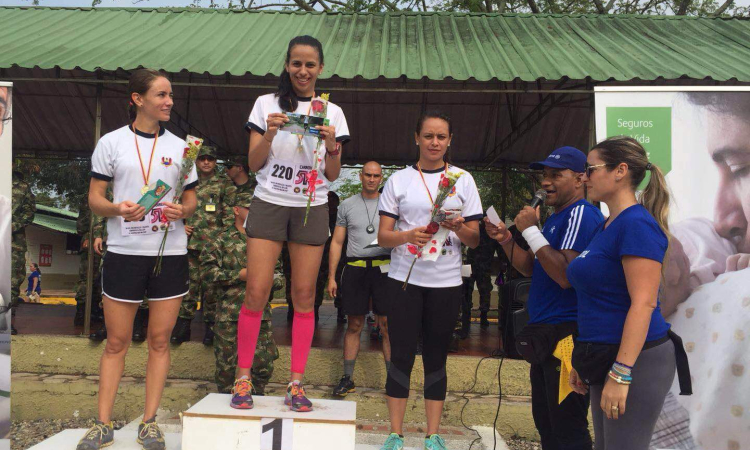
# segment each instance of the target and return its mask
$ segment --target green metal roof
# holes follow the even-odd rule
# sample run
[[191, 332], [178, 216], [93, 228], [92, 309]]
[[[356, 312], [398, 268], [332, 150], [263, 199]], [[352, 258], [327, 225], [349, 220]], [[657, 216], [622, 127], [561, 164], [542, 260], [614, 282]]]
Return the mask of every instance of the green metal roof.
[[37, 213], [34, 218], [33, 223], [35, 225], [52, 230], [69, 234], [77, 234], [76, 227], [76, 222], [75, 220], [45, 215]]
[[455, 79], [496, 80], [579, 79], [608, 80], [702, 78], [750, 81], [750, 21], [741, 19], [654, 16], [407, 13], [367, 14], [341, 13], [252, 12], [208, 9], [70, 8], [0, 7], [0, 68], [9, 66], [95, 70], [133, 69], [142, 66], [177, 72], [184, 70], [199, 73], [266, 76], [280, 72], [289, 38], [308, 33], [320, 39], [324, 46], [326, 66], [322, 77], [363, 78]]
[[38, 204], [36, 207], [36, 212], [34, 216], [33, 224], [48, 229], [69, 234], [77, 234], [76, 221], [78, 217], [78, 213], [70, 211]]
[[68, 218], [77, 219], [79, 215], [77, 212], [69, 211], [69, 210], [51, 207], [45, 205], [37, 204], [36, 206], [36, 210], [46, 213], [46, 215], [58, 215], [63, 216]]

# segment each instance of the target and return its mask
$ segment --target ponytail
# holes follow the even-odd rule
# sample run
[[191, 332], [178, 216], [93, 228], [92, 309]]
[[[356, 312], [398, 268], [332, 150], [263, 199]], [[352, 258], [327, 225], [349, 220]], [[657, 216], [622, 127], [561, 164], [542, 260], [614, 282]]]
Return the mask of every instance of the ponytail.
[[652, 174], [646, 187], [640, 196], [639, 203], [644, 206], [655, 219], [668, 238], [671, 238], [668, 227], [668, 223], [670, 196], [662, 169], [648, 161], [647, 151], [635, 139], [625, 136], [617, 136], [606, 139], [594, 146], [603, 162], [609, 167], [614, 167], [621, 163], [627, 164], [632, 190], [636, 191], [645, 178], [648, 171]]
[[318, 39], [308, 35], [294, 37], [289, 43], [285, 60], [285, 66], [281, 74], [276, 94], [279, 106], [284, 112], [294, 112], [298, 106], [298, 101], [297, 96], [293, 89], [290, 75], [286, 69], [286, 65], [290, 62], [292, 48], [298, 45], [305, 45], [313, 48], [318, 52], [320, 66], [324, 64], [324, 57], [322, 45]]
[[657, 166], [649, 163], [651, 174], [650, 180], [640, 196], [639, 202], [650, 212], [666, 235], [670, 236], [668, 224], [669, 208], [670, 197], [665, 177], [661, 169]]
[[297, 109], [298, 103], [296, 96], [294, 93], [289, 72], [284, 68], [280, 76], [278, 88], [276, 95], [278, 98], [278, 103], [282, 111], [291, 112], [295, 111]]

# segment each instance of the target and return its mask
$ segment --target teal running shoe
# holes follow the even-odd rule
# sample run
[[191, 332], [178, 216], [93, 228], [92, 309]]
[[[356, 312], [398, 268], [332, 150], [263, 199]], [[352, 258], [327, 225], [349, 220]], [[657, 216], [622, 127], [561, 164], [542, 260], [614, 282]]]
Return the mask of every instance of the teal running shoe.
[[388, 437], [383, 445], [379, 450], [402, 450], [404, 447], [404, 441], [403, 437], [396, 433], [391, 433]]
[[424, 447], [425, 450], [448, 450], [442, 437], [437, 434], [433, 434], [425, 438]]

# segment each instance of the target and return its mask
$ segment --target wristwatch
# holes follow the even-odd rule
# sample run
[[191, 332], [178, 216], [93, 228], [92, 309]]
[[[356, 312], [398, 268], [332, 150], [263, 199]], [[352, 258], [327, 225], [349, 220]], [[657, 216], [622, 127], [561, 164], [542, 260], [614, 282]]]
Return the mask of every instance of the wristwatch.
[[339, 142], [336, 142], [335, 150], [331, 151], [330, 152], [327, 148], [326, 150], [328, 155], [331, 156], [337, 156], [340, 154], [342, 146], [341, 145]]

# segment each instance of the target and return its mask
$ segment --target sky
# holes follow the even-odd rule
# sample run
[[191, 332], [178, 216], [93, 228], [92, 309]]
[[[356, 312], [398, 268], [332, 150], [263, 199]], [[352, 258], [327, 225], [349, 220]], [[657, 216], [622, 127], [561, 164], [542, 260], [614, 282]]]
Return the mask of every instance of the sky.
[[[187, 6], [196, 3], [206, 7], [210, 4], [210, 0], [109, 0], [102, 0], [100, 7], [172, 7]], [[58, 6], [81, 7], [91, 7], [92, 0], [39, 0], [40, 6]], [[0, 6], [27, 6], [32, 4], [32, 0], [0, 0]], [[750, 5], [750, 0], [735, 0], [735, 4], [741, 6], [746, 6]], [[279, 3], [279, 0], [259, 0], [259, 3]], [[218, 5], [226, 5], [228, 0], [215, 0]]]

